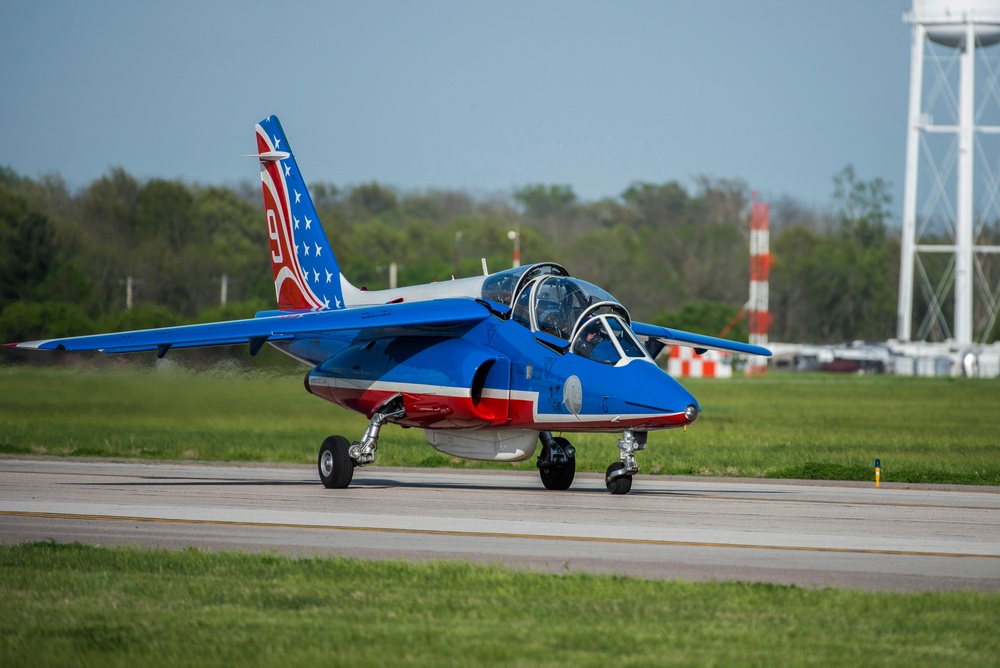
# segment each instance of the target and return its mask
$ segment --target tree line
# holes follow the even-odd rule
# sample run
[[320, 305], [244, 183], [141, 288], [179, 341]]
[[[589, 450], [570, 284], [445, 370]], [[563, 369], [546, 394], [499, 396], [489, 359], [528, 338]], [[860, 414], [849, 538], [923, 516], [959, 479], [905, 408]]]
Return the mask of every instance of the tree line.
[[[400, 285], [477, 275], [485, 257], [491, 272], [511, 266], [511, 230], [520, 234], [522, 264], [548, 260], [562, 263], [574, 275], [606, 288], [625, 304], [635, 318], [716, 335], [737, 315], [749, 296], [749, 186], [742, 180], [701, 176], [692, 184], [635, 182], [617, 197], [582, 202], [568, 185], [533, 184], [505, 193], [479, 197], [457, 190], [400, 191], [376, 182], [342, 188], [330, 183], [310, 183], [310, 191], [343, 273], [357, 285], [374, 289], [388, 287], [389, 265], [396, 262]], [[255, 311], [273, 308], [274, 296], [259, 185], [247, 182], [228, 188], [160, 179], [140, 180], [118, 167], [74, 193], [54, 174], [33, 179], [0, 167], [0, 340], [12, 341], [251, 316]], [[771, 339], [785, 341], [836, 342], [860, 339], [881, 340], [895, 335], [899, 255], [898, 231], [890, 226], [888, 183], [878, 179], [863, 182], [849, 165], [834, 178], [832, 205], [822, 210], [785, 196], [771, 203]], [[126, 309], [127, 279], [132, 278], [133, 307]], [[228, 305], [219, 306], [223, 276], [227, 282]], [[746, 327], [738, 324], [728, 336], [746, 339]]]

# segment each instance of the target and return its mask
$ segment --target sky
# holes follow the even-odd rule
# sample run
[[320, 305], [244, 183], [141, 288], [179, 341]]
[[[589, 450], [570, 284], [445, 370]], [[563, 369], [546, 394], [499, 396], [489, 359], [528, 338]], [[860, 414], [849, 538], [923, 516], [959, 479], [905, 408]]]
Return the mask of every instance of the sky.
[[878, 177], [891, 181], [897, 222], [902, 202], [911, 28], [901, 20], [909, 0], [688, 0], [594, 2], [590, 0], [382, 0], [313, 2], [0, 0], [0, 163], [29, 178], [58, 172], [75, 191], [119, 166], [140, 179], [160, 177], [211, 186], [257, 180], [254, 137], [253, 124], [271, 114], [278, 115], [307, 182], [333, 182], [342, 187], [374, 180], [407, 192], [426, 188], [459, 189], [485, 196], [536, 183], [570, 185], [583, 201], [619, 196], [632, 183], [678, 181], [693, 190], [697, 175], [743, 179], [766, 200], [787, 195], [819, 207], [831, 203], [834, 175], [850, 163], [863, 181]]

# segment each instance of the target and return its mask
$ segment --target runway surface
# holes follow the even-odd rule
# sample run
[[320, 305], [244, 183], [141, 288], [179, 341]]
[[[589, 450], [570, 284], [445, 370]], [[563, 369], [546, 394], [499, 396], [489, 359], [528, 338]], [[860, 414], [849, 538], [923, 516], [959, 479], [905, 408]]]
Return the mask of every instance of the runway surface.
[[580, 474], [569, 492], [544, 491], [536, 473], [377, 468], [359, 469], [350, 489], [325, 490], [312, 467], [86, 461], [67, 459], [4, 458], [0, 460], [0, 542], [55, 541], [285, 552], [297, 555], [334, 554], [368, 558], [463, 559], [542, 571], [613, 573], [653, 578], [753, 581], [875, 590], [921, 590], [970, 589], [1000, 591], [1000, 492], [991, 488], [902, 488], [870, 484], [724, 480], [637, 476], [629, 496], [608, 495], [602, 475]]

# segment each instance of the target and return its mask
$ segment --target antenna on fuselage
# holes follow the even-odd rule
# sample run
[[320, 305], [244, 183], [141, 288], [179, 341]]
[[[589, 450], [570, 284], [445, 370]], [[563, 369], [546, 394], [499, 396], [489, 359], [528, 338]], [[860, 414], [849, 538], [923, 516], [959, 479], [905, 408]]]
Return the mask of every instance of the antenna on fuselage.
[[487, 261], [485, 257], [481, 258], [481, 259], [483, 271], [484, 276], [488, 276], [489, 274], [487, 266]]

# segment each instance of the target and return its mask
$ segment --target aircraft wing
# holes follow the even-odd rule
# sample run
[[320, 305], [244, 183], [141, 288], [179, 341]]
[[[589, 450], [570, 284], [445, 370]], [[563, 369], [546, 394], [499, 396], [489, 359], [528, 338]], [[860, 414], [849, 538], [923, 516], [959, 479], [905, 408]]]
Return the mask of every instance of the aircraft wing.
[[43, 340], [6, 344], [12, 347], [30, 349], [82, 351], [96, 350], [106, 353], [122, 353], [156, 351], [162, 357], [170, 349], [247, 344], [251, 345], [251, 354], [255, 354], [265, 342], [286, 340], [327, 332], [376, 328], [441, 327], [476, 323], [489, 317], [491, 312], [487, 305], [472, 299], [450, 299], [271, 315], [249, 319]]
[[657, 340], [666, 345], [676, 345], [694, 348], [699, 354], [707, 350], [716, 350], [728, 352], [733, 352], [770, 357], [772, 354], [770, 350], [760, 346], [704, 335], [634, 321], [631, 326], [636, 335]]

